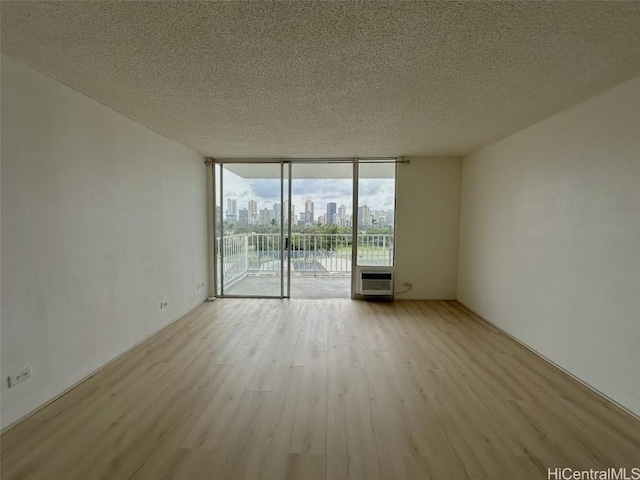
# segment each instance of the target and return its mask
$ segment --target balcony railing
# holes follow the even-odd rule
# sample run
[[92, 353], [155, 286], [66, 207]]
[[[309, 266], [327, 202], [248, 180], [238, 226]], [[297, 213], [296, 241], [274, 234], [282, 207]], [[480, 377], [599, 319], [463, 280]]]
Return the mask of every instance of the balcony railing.
[[[225, 288], [239, 281], [249, 275], [279, 275], [281, 271], [281, 258], [282, 254], [281, 239], [279, 234], [246, 233], [224, 236], [222, 241], [217, 237], [218, 267], [218, 278], [220, 278], [220, 270], [224, 269], [224, 284]], [[352, 234], [304, 234], [294, 233], [291, 237], [291, 275], [332, 275], [350, 276], [352, 260]], [[393, 264], [393, 234], [357, 234], [358, 265], [370, 265], [389, 266]], [[288, 267], [288, 249], [284, 248], [283, 267], [286, 275]]]

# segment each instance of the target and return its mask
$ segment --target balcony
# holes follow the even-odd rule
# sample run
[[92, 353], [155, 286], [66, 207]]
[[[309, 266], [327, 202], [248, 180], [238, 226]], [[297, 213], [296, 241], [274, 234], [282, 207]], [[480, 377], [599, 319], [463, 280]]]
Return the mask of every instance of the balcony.
[[[352, 259], [352, 234], [320, 234], [294, 233], [291, 237], [291, 259], [287, 259], [288, 251], [284, 252], [284, 262], [281, 262], [282, 251], [279, 234], [244, 233], [217, 238], [218, 264], [218, 279], [223, 268], [224, 293], [230, 295], [272, 295], [279, 296], [281, 274], [285, 274], [285, 290], [289, 263], [291, 267], [291, 296], [295, 298], [332, 298], [349, 297]], [[393, 264], [393, 234], [358, 234], [358, 265], [388, 266]]]

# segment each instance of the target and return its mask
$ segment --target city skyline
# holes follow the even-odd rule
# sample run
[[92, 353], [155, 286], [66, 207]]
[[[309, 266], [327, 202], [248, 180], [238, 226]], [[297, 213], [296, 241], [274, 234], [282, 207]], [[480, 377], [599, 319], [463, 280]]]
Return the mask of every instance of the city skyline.
[[[282, 211], [280, 202], [269, 205], [268, 201], [261, 205], [256, 199], [247, 200], [246, 206], [239, 206], [236, 199], [227, 199], [227, 204], [224, 213], [224, 220], [231, 223], [237, 223], [241, 225], [263, 225], [268, 224], [275, 220], [279, 225]], [[336, 202], [328, 202], [323, 209], [320, 204], [316, 209], [316, 203], [308, 198], [304, 203], [304, 208], [299, 210], [296, 215], [296, 205], [292, 203], [292, 220], [294, 224], [303, 225], [308, 225], [320, 223], [326, 225], [351, 226], [352, 212], [352, 206], [341, 205], [338, 207]], [[394, 216], [394, 209], [383, 210], [370, 208], [367, 204], [358, 206], [358, 226], [369, 226], [373, 225], [386, 226], [393, 224]], [[289, 203], [285, 201], [284, 207], [285, 215]]]
[[[315, 218], [325, 211], [327, 203], [336, 203], [337, 207], [344, 205], [348, 210], [352, 210], [352, 181], [348, 179], [292, 179], [292, 202], [298, 213], [304, 212], [304, 203], [308, 200], [312, 200], [316, 206]], [[223, 211], [227, 208], [227, 199], [235, 200], [238, 204], [238, 209], [245, 205], [252, 199], [260, 204], [259, 209], [281, 202], [281, 186], [280, 179], [249, 179], [243, 178], [230, 171], [225, 170], [224, 174]], [[358, 186], [359, 200], [360, 206], [366, 205], [373, 210], [394, 210], [395, 198], [395, 180], [391, 178], [361, 178]], [[285, 187], [284, 195], [286, 201], [287, 191]]]

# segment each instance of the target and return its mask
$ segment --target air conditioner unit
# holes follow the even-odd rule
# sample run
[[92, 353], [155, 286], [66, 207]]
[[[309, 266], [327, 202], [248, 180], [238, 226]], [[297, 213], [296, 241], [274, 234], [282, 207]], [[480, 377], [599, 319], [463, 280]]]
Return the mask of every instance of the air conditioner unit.
[[360, 292], [362, 295], [375, 296], [386, 296], [393, 295], [393, 272], [389, 271], [360, 271]]

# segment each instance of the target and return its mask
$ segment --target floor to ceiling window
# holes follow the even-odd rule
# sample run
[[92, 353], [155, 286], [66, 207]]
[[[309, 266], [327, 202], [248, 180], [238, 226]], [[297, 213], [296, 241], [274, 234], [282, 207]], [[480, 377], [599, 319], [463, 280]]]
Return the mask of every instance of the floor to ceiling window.
[[352, 245], [353, 175], [353, 162], [324, 162], [295, 162], [291, 164], [291, 185], [292, 189], [290, 251], [290, 269], [291, 298], [349, 298], [351, 294]]
[[287, 222], [284, 210], [288, 186], [285, 193], [283, 173], [285, 164], [264, 162], [260, 163], [225, 163], [218, 166], [219, 182], [219, 213], [217, 243], [218, 282], [221, 296], [287, 297], [288, 281], [285, 282], [288, 263], [285, 258], [284, 227]]
[[349, 298], [358, 293], [355, 270], [393, 267], [393, 238], [395, 211], [395, 173], [396, 159], [352, 159], [328, 160], [264, 159], [259, 161], [237, 160], [219, 160], [214, 167], [216, 208], [215, 221], [216, 292], [218, 296], [318, 298]]

